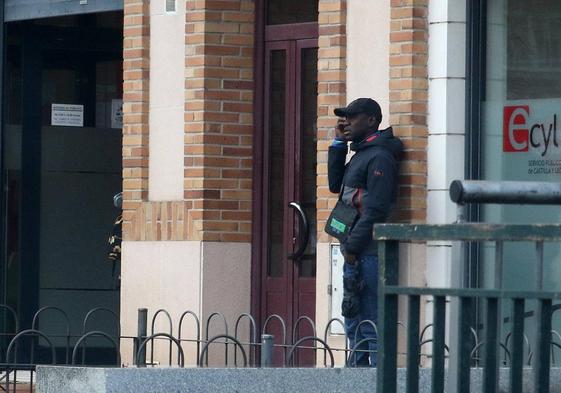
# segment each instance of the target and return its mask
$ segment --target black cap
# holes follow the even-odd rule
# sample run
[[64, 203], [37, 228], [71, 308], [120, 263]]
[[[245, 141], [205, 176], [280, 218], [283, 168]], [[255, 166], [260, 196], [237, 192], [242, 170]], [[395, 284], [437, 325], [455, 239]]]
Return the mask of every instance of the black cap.
[[348, 117], [346, 116], [362, 113], [364, 113], [375, 116], [381, 123], [382, 119], [382, 114], [380, 105], [374, 100], [370, 98], [359, 98], [349, 103], [346, 107], [340, 108], [336, 108], [334, 111], [335, 115], [339, 117]]

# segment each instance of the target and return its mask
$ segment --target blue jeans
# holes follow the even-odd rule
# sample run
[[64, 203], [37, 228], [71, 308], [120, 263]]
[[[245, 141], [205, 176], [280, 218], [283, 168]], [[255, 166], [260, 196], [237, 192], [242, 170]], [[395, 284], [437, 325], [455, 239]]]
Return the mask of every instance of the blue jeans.
[[360, 257], [355, 265], [344, 264], [343, 273], [345, 278], [355, 278], [363, 284], [359, 296], [359, 314], [353, 318], [345, 318], [345, 329], [351, 350], [359, 343], [355, 353], [349, 360], [349, 365], [353, 367], [376, 367], [377, 347], [377, 334], [372, 324], [365, 321], [371, 321], [377, 325], [377, 299], [378, 277], [378, 256], [366, 255]]

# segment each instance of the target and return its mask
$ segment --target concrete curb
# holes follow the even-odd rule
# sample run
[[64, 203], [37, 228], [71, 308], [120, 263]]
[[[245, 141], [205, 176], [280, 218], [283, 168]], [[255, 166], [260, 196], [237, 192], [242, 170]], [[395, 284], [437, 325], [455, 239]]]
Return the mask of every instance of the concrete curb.
[[[337, 392], [371, 393], [376, 391], [376, 369], [338, 368], [267, 368], [263, 369], [253, 368], [140, 368], [110, 368], [37, 366], [37, 393], [146, 393], [150, 392], [177, 393], [221, 392], [226, 393], [242, 392], [253, 393], [299, 392], [314, 393]], [[561, 393], [561, 368], [552, 368], [551, 372], [550, 393]], [[431, 369], [420, 369], [420, 392], [429, 393], [431, 386]], [[471, 371], [471, 392], [482, 392], [481, 385], [483, 370], [479, 368]], [[499, 393], [508, 393], [509, 369], [500, 369]], [[523, 392], [533, 392], [532, 369], [525, 369]], [[398, 392], [405, 392], [405, 369], [398, 369]]]

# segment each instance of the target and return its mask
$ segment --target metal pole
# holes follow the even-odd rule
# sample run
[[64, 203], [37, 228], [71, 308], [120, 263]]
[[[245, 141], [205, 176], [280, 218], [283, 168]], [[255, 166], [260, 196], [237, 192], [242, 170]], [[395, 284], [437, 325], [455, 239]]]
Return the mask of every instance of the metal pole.
[[544, 242], [539, 240], [536, 244], [536, 257], [537, 261], [536, 272], [536, 290], [541, 291], [543, 290], [543, 285], [544, 263]]
[[[138, 311], [138, 325], [136, 344], [134, 350], [133, 358], [136, 360], [138, 355], [138, 349], [147, 336], [147, 330], [148, 310], [145, 308], [139, 308]], [[146, 346], [144, 346], [140, 352], [139, 361], [138, 367], [145, 367], [146, 363]]]
[[494, 276], [495, 289], [502, 289], [503, 266], [503, 259], [504, 249], [502, 241], [497, 241], [495, 247], [495, 278]]
[[454, 180], [450, 185], [450, 197], [452, 201], [459, 204], [474, 203], [517, 204], [550, 205], [557, 205], [561, 204], [561, 183], [545, 182], [515, 181], [490, 181]]
[[261, 367], [272, 367], [272, 358], [273, 352], [274, 336], [269, 334], [262, 334], [261, 339]]
[[[501, 290], [503, 286], [504, 256], [504, 241], [497, 241], [495, 244], [495, 267], [494, 288], [497, 290]], [[503, 313], [503, 300], [500, 298], [498, 298], [496, 307], [497, 307], [496, 313], [498, 314], [496, 328], [496, 332], [497, 342], [500, 343], [500, 339], [503, 327], [504, 322]], [[497, 359], [500, 359], [501, 348], [498, 343], [496, 346], [496, 355]], [[487, 307], [489, 307], [489, 302], [487, 302]], [[488, 325], [486, 328], [487, 329], [491, 328]], [[497, 374], [500, 371], [496, 370]], [[488, 342], [486, 345], [490, 345]], [[486, 363], [484, 367], [487, 367]], [[489, 319], [489, 316], [486, 318]], [[498, 362], [497, 365], [498, 368]]]
[[[459, 377], [457, 366], [459, 360], [460, 342], [458, 341], [459, 335], [460, 307], [460, 300], [455, 297], [451, 297], [449, 304], [449, 322], [448, 341], [450, 346], [450, 350], [448, 362], [448, 374], [447, 385], [448, 391], [455, 391]], [[451, 254], [452, 258], [450, 284], [451, 287], [464, 288], [468, 286], [469, 282], [469, 273], [467, 259], [467, 245], [464, 240], [459, 242], [452, 242]], [[466, 223], [466, 206], [457, 204], [457, 213], [456, 224], [462, 224]]]

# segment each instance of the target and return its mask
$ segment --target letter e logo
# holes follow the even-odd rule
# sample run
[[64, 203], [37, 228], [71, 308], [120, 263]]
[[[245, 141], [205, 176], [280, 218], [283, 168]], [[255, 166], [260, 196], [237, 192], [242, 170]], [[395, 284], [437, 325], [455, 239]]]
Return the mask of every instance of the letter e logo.
[[523, 152], [528, 151], [529, 129], [528, 125], [529, 111], [529, 106], [505, 106], [503, 114], [503, 152]]

